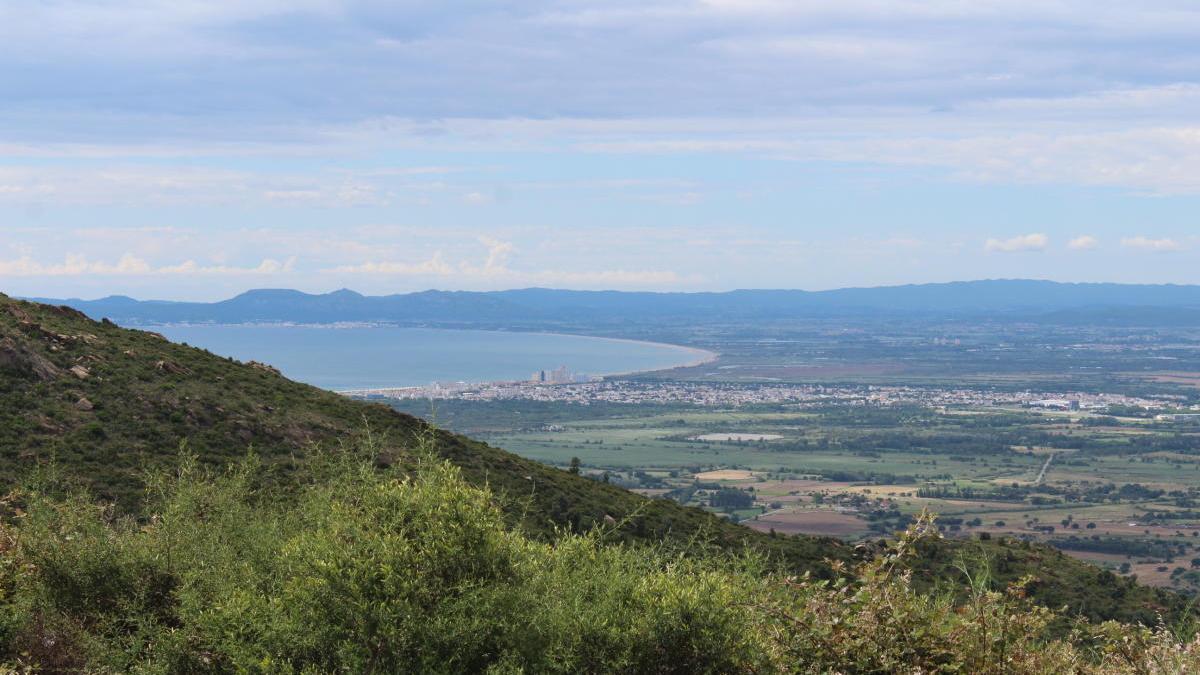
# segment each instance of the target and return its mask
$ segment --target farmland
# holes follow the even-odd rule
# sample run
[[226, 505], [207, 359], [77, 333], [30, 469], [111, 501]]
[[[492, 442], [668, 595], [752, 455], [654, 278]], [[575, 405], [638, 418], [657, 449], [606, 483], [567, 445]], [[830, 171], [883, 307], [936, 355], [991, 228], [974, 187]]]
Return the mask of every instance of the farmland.
[[1016, 538], [1050, 543], [1077, 557], [1148, 582], [1191, 592], [1200, 588], [1200, 330], [1190, 326], [1080, 325], [924, 319], [838, 319], [679, 328], [629, 336], [685, 343], [720, 353], [716, 362], [589, 383], [548, 387], [511, 383], [479, 387], [430, 401], [420, 392], [392, 405], [519, 454], [565, 469], [576, 460], [583, 475], [708, 510], [763, 532], [830, 535], [857, 542], [891, 535], [926, 509], [937, 514], [945, 535], [958, 538]]
[[[1013, 537], [1051, 543], [1082, 559], [1162, 585], [1193, 591], [1200, 580], [1190, 561], [1200, 555], [1200, 428], [1190, 424], [1090, 411], [1061, 411], [999, 406], [779, 406], [713, 410], [697, 406], [604, 407], [563, 404], [521, 411], [519, 402], [442, 401], [437, 411], [494, 445], [563, 468], [577, 458], [586, 476], [704, 508], [761, 531], [838, 536], [854, 542], [891, 534], [924, 510], [935, 512], [946, 535], [956, 537]], [[519, 420], [519, 428], [503, 428], [502, 419]]]

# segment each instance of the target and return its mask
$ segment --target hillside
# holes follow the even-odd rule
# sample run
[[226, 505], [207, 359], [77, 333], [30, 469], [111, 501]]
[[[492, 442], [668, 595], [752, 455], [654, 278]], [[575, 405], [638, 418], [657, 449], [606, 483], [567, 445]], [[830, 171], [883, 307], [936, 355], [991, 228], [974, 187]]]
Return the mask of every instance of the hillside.
[[375, 466], [369, 445], [314, 456], [309, 476], [286, 495], [262, 487], [258, 464], [251, 457], [221, 471], [205, 471], [186, 461], [174, 473], [153, 475], [146, 520], [117, 518], [82, 495], [62, 494], [52, 472], [1, 503], [0, 508], [18, 516], [0, 523], [0, 671], [23, 673], [681, 673], [908, 673], [1176, 675], [1200, 669], [1200, 643], [1191, 627], [1154, 628], [1079, 622], [1068, 635], [1055, 629], [1062, 616], [1031, 604], [1020, 592], [994, 591], [980, 575], [959, 603], [950, 595], [922, 593], [902, 571], [904, 563], [941, 538], [933, 523], [924, 517], [884, 549], [831, 582], [791, 576], [765, 567], [759, 556], [673, 550], [670, 546], [612, 544], [603, 528], [544, 542], [509, 525], [490, 490], [464, 482], [457, 467], [426, 457], [407, 474]]
[[1102, 323], [1135, 323], [1160, 314], [1164, 308], [1189, 311], [1174, 314], [1173, 322], [1194, 325], [1200, 318], [1200, 286], [1064, 283], [1034, 280], [985, 280], [977, 281], [815, 291], [791, 290], [739, 290], [727, 292], [668, 293], [564, 290], [535, 288], [486, 292], [432, 291], [369, 297], [346, 289], [324, 294], [308, 294], [293, 290], [264, 289], [250, 291], [226, 300], [211, 303], [193, 302], [138, 301], [121, 295], [94, 300], [56, 300], [47, 302], [70, 305], [96, 318], [108, 317], [121, 324], [148, 324], [180, 321], [230, 323], [273, 321], [320, 323], [343, 321], [379, 321], [449, 325], [502, 325], [510, 327], [546, 327], [571, 323], [606, 324], [633, 321], [684, 321], [701, 325], [718, 320], [774, 320], [800, 317], [881, 315], [900, 317], [915, 313], [938, 316], [984, 316], [997, 312], [1030, 320], [1073, 323], [1093, 318]]
[[[76, 310], [13, 300], [0, 295], [0, 478], [10, 484], [32, 465], [52, 460], [103, 500], [115, 500], [122, 509], [136, 513], [143, 502], [142, 471], [174, 464], [182, 444], [204, 464], [218, 467], [253, 451], [273, 481], [285, 487], [302, 477], [311, 448], [359, 443], [368, 433], [377, 447], [376, 464], [403, 468], [412, 464], [411, 448], [430, 433], [440, 456], [459, 466], [467, 482], [488, 487], [504, 507], [508, 519], [530, 535], [545, 539], [558, 527], [583, 532], [602, 522], [616, 526], [615, 539], [697, 548], [706, 542], [729, 551], [751, 546], [788, 570], [830, 575], [829, 561], [850, 561], [856, 553], [836, 540], [811, 537], [771, 537], [669, 501], [646, 499], [616, 487], [582, 478], [453, 434], [431, 431], [425, 423], [381, 405], [365, 404], [283, 378], [267, 365], [238, 363], [143, 332], [91, 320]], [[1140, 586], [1040, 546], [993, 541], [943, 542], [928, 546], [914, 564], [916, 582], [925, 589], [941, 583], [963, 588], [956, 562], [988, 560], [1000, 586], [1029, 573], [1038, 579], [1029, 589], [1036, 600], [1095, 618], [1155, 623], [1160, 615], [1174, 616], [1185, 603], [1178, 596]]]
[[[108, 322], [94, 322], [73, 309], [16, 301], [0, 297], [0, 479], [10, 483], [28, 466], [53, 459], [86, 483], [99, 498], [114, 500], [124, 509], [136, 510], [141, 494], [140, 472], [175, 461], [182, 443], [205, 464], [222, 465], [253, 450], [280, 481], [301, 467], [310, 446], [351, 443], [368, 432], [381, 446], [380, 463], [405, 462], [406, 452], [429, 428], [423, 422], [382, 405], [362, 403], [284, 378], [267, 365], [240, 363], [168, 341], [153, 333], [124, 329]], [[703, 532], [729, 547], [753, 540], [804, 569], [818, 569], [825, 557], [847, 558], [848, 550], [834, 541], [817, 539], [773, 540], [704, 513], [663, 500], [647, 500], [622, 489], [567, 473], [454, 434], [437, 432], [437, 451], [460, 467], [470, 482], [487, 484], [523, 516], [525, 528], [544, 535], [561, 526], [583, 531], [606, 519], [629, 520], [622, 533], [629, 538], [658, 539], [668, 533], [683, 540]]]

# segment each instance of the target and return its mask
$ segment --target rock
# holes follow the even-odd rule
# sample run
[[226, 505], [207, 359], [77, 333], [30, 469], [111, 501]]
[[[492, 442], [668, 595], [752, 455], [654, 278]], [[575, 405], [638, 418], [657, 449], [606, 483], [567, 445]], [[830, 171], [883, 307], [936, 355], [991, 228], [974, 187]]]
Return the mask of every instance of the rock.
[[156, 369], [173, 374], [187, 374], [190, 372], [187, 369], [173, 362], [165, 360], [160, 360], [156, 362]]
[[94, 406], [87, 398], [81, 397], [75, 404], [76, 409], [83, 411], [89, 411], [93, 410]]
[[20, 322], [29, 322], [32, 320], [29, 314], [15, 304], [13, 305], [6, 305], [6, 311]]
[[75, 365], [70, 368], [70, 372], [78, 378], [82, 380], [86, 379], [90, 377], [90, 371], [86, 367], [79, 365]]
[[275, 367], [256, 361], [251, 360], [246, 364], [251, 367], [275, 375], [281, 375], [281, 372]]
[[22, 374], [31, 375], [41, 380], [46, 381], [57, 378], [61, 371], [54, 364], [44, 357], [10, 338], [0, 339], [0, 368], [15, 371]]
[[17, 327], [29, 336], [39, 338], [50, 344], [52, 350], [75, 347], [81, 344], [90, 345], [103, 344], [104, 341], [94, 334], [84, 333], [77, 335], [60, 333], [48, 329], [40, 324], [30, 320], [20, 320]]

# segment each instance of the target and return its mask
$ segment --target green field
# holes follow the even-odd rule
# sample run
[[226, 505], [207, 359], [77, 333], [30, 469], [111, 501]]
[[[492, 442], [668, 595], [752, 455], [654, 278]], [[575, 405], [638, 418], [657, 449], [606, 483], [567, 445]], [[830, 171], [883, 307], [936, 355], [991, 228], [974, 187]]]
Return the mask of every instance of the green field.
[[[567, 407], [553, 412], [553, 425], [540, 425], [536, 414], [519, 415], [522, 428], [504, 429], [494, 407], [458, 402], [453, 412], [460, 423], [487, 420], [488, 431], [475, 430], [491, 444], [563, 468], [577, 458], [585, 475], [713, 511], [757, 529], [840, 536], [854, 541], [890, 533], [927, 508], [938, 514], [948, 536], [1012, 536], [1057, 544], [1083, 559], [1181, 590], [1194, 590], [1200, 583], [1191, 558], [1200, 559], [1200, 454], [1193, 454], [1198, 429], [1146, 419], [992, 407], [924, 408], [790, 408], [720, 410], [667, 406], [591, 411], [572, 420]], [[780, 437], [769, 440], [697, 440], [704, 434], [766, 434]], [[746, 492], [750, 503], [716, 505], [718, 499], [735, 500], [727, 490]]]

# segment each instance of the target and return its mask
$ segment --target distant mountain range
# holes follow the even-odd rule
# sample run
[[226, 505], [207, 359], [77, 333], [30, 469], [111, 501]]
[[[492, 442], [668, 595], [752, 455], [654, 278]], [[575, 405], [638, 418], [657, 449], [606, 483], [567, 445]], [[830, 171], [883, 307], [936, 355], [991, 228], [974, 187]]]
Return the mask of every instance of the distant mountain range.
[[432, 291], [369, 297], [345, 289], [321, 295], [278, 289], [252, 290], [230, 299], [212, 303], [138, 300], [120, 295], [94, 300], [32, 298], [37, 301], [73, 307], [93, 317], [134, 325], [183, 322], [241, 323], [256, 322], [327, 323], [345, 321], [378, 321], [402, 323], [473, 324], [524, 326], [571, 322], [635, 322], [671, 320], [704, 323], [733, 320], [760, 320], [824, 316], [889, 315], [985, 316], [1003, 314], [1036, 321], [1075, 323], [1200, 323], [1200, 285], [1138, 285], [1103, 283], [1066, 283], [1032, 280], [985, 280], [960, 282], [818, 291], [788, 290], [737, 290], [726, 292], [672, 293], [562, 290], [537, 288], [486, 292]]

